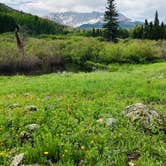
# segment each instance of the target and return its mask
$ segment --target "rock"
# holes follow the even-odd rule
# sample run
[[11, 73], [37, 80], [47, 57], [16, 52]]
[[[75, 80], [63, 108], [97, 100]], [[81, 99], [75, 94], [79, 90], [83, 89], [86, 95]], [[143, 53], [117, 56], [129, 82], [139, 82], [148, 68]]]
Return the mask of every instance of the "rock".
[[9, 106], [10, 109], [14, 109], [20, 106], [20, 105], [16, 103]]
[[27, 141], [31, 138], [31, 134], [30, 133], [26, 131], [23, 131], [20, 133], [20, 137], [21, 143], [25, 143]]
[[47, 160], [47, 166], [53, 166], [54, 165], [51, 160]]
[[35, 124], [30, 124], [26, 126], [25, 127], [26, 131], [22, 131], [20, 134], [20, 137], [21, 143], [25, 143], [25, 142], [30, 140], [31, 138], [32, 132], [33, 132], [40, 127], [39, 125]]
[[137, 152], [131, 152], [133, 153], [128, 153], [127, 156], [127, 166], [135, 166], [135, 161], [140, 160], [138, 159], [142, 156]]
[[32, 95], [29, 93], [25, 93], [24, 92], [23, 96], [27, 97]]
[[28, 107], [28, 110], [31, 112], [36, 112], [38, 110], [36, 106], [32, 105]]
[[20, 154], [15, 156], [11, 164], [9, 165], [12, 166], [18, 166], [22, 161], [24, 157], [24, 154], [22, 153]]
[[101, 118], [97, 120], [97, 123], [101, 125], [105, 125], [109, 127], [111, 127], [118, 121], [114, 118]]
[[101, 125], [103, 125], [105, 122], [106, 121], [102, 118], [101, 118], [97, 120], [97, 123]]
[[108, 118], [107, 121], [107, 126], [112, 127], [116, 122], [117, 124], [117, 119], [113, 118]]
[[40, 128], [41, 127], [37, 124], [30, 124], [26, 126], [25, 125], [25, 130], [26, 128], [29, 132], [33, 132], [33, 131]]
[[165, 123], [165, 119], [164, 116], [158, 113], [157, 113], [155, 109], [152, 109], [146, 105], [145, 105], [141, 103], [136, 103], [138, 104], [131, 105], [125, 108], [124, 112], [123, 110], [123, 115], [124, 115], [129, 118], [132, 122], [139, 122], [143, 128], [144, 127], [145, 129], [149, 129], [151, 130], [153, 128], [158, 127], [158, 125], [163, 124]]

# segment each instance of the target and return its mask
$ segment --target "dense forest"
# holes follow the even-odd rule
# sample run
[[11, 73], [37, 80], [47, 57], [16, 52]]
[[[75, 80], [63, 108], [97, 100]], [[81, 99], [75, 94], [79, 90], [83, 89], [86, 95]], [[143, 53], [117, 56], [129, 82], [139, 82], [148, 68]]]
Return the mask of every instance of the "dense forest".
[[143, 26], [136, 26], [134, 30], [133, 31], [133, 38], [142, 39], [149, 39], [153, 40], [166, 39], [166, 26], [163, 21], [162, 23], [161, 21], [161, 24], [158, 16], [158, 12], [156, 11], [154, 22], [153, 21], [149, 22], [148, 21], [146, 18], [145, 23]]
[[16, 25], [19, 25], [24, 28], [25, 31], [30, 34], [50, 34], [65, 33], [65, 27], [56, 23], [40, 17], [36, 16], [15, 10], [1, 3], [0, 4], [0, 33], [14, 31]]

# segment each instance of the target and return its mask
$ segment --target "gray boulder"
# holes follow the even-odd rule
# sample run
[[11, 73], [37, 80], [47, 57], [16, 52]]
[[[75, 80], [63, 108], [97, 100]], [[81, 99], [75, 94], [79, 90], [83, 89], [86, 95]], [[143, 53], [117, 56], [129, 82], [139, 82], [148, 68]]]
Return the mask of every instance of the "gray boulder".
[[40, 128], [41, 127], [37, 124], [30, 124], [26, 126], [25, 125], [25, 129], [26, 129], [30, 132], [36, 131], [35, 130]]
[[97, 120], [97, 123], [100, 125], [104, 125], [110, 127], [112, 127], [116, 122], [117, 124], [117, 119], [113, 118], [101, 118]]
[[32, 133], [36, 130], [40, 128], [40, 126], [36, 124], [30, 124], [26, 126], [25, 125], [25, 130], [20, 133], [20, 139], [21, 143], [24, 143], [31, 140], [32, 136]]
[[107, 126], [111, 127], [115, 124], [117, 123], [117, 119], [113, 118], [108, 118], [107, 121]]
[[164, 116], [158, 113], [155, 109], [151, 108], [148, 106], [141, 103], [136, 103], [138, 104], [131, 105], [125, 108], [124, 112], [123, 110], [123, 115], [124, 115], [129, 118], [132, 122], [138, 122], [143, 127], [146, 129], [152, 130], [150, 129], [155, 129], [162, 126], [163, 128], [164, 126], [165, 120]]
[[13, 160], [10, 165], [11, 166], [17, 166], [22, 162], [24, 158], [24, 154], [22, 153], [20, 154], [15, 156]]

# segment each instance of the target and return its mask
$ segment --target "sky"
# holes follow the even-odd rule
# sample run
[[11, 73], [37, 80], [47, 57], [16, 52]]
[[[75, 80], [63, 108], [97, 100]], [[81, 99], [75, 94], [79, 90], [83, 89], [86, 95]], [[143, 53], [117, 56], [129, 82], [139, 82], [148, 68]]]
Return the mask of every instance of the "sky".
[[[82, 12], [101, 11], [105, 11], [106, 4], [107, 0], [0, 0], [0, 2], [4, 3], [16, 9], [17, 9], [30, 13], [42, 16], [48, 15], [46, 14], [54, 12], [73, 11]], [[116, 0], [117, 8], [119, 12], [125, 15], [130, 18], [137, 20], [142, 21], [146, 19], [152, 20], [154, 17], [155, 11], [158, 10], [160, 18], [162, 21], [166, 22], [166, 0]]]

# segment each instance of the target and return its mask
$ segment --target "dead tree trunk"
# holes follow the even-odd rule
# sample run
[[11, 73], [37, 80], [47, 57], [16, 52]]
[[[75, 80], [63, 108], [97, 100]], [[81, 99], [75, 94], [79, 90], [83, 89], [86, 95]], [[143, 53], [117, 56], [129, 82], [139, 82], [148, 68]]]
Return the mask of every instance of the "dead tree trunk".
[[19, 26], [16, 26], [15, 35], [17, 43], [17, 46], [19, 50], [20, 56], [21, 61], [22, 61], [24, 57], [24, 52], [25, 54], [24, 49], [24, 45], [23, 41], [20, 36], [19, 33], [20, 33], [20, 29]]

